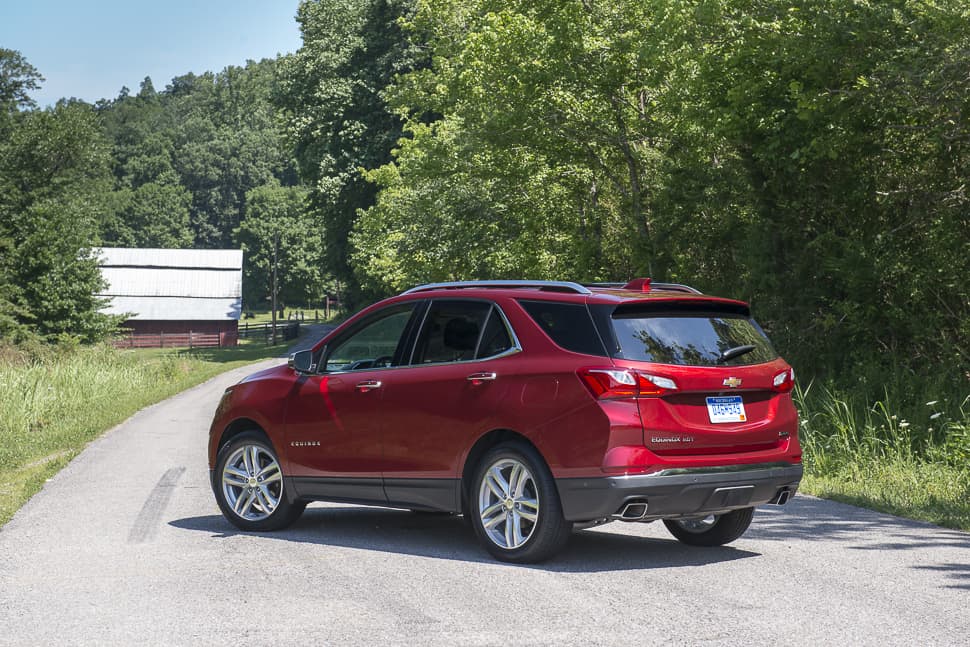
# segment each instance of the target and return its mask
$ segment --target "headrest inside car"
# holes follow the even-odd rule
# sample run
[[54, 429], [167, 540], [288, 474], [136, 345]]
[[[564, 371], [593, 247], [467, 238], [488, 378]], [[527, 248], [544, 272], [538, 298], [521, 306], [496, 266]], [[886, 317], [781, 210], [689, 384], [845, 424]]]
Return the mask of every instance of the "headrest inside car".
[[462, 351], [474, 350], [479, 336], [479, 326], [472, 322], [459, 318], [455, 318], [448, 321], [444, 330], [443, 339], [445, 346], [451, 349]]

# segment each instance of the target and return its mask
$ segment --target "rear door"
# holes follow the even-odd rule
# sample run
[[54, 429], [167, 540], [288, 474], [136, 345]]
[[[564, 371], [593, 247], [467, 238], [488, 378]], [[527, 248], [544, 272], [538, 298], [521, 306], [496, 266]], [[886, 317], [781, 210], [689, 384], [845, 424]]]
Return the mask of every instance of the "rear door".
[[609, 324], [613, 337], [615, 363], [663, 379], [672, 380], [676, 389], [659, 389], [661, 394], [639, 398], [645, 445], [659, 455], [701, 455], [743, 452], [774, 451], [781, 448], [795, 430], [797, 415], [787, 392], [791, 386], [791, 369], [778, 355], [760, 326], [740, 307], [703, 303], [680, 305], [673, 303], [620, 305], [610, 313]]

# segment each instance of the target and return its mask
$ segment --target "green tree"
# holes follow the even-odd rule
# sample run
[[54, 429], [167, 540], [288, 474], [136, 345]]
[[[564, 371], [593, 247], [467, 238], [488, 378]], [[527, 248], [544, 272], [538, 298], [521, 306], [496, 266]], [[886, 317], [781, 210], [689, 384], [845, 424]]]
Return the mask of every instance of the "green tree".
[[[189, 74], [176, 78], [163, 90], [158, 92], [147, 78], [135, 97], [125, 92], [112, 101], [98, 105], [113, 145], [116, 184], [115, 213], [104, 222], [105, 239], [117, 244], [192, 245], [209, 248], [224, 248], [233, 245], [233, 231], [239, 226], [245, 207], [245, 193], [274, 179], [290, 186], [298, 181], [288, 149], [283, 145], [277, 122], [277, 110], [268, 99], [275, 80], [277, 60], [269, 59], [240, 66], [231, 66], [218, 73]], [[188, 195], [188, 223], [184, 217], [183, 197]], [[151, 233], [136, 233], [151, 222]]]
[[284, 187], [275, 182], [250, 190], [247, 194], [245, 216], [235, 236], [244, 251], [243, 297], [247, 308], [265, 305], [272, 297], [274, 267], [276, 271], [278, 303], [308, 303], [321, 299], [324, 288], [321, 258], [322, 239], [320, 233], [305, 212], [306, 191], [298, 187]]
[[107, 143], [102, 136], [94, 111], [86, 103], [61, 101], [52, 109], [27, 111], [16, 115], [10, 135], [0, 146], [0, 236], [3, 254], [0, 258], [0, 277], [5, 282], [1, 292], [10, 304], [3, 308], [4, 333], [15, 338], [34, 333], [46, 339], [54, 339], [65, 335], [89, 341], [103, 337], [115, 325], [113, 319], [100, 313], [101, 301], [94, 296], [102, 286], [101, 274], [91, 250], [104, 207], [102, 197], [110, 188]]
[[326, 242], [326, 269], [349, 287], [350, 299], [356, 299], [357, 281], [349, 265], [349, 237], [359, 210], [372, 206], [377, 189], [363, 178], [360, 169], [377, 167], [389, 160], [391, 150], [402, 132], [399, 118], [387, 110], [382, 94], [395, 75], [414, 67], [418, 51], [410, 45], [398, 22], [411, 13], [413, 3], [409, 0], [303, 0], [297, 14], [303, 38], [303, 47], [284, 61], [275, 100], [283, 110], [287, 135], [293, 144], [301, 175], [310, 190], [308, 206], [321, 228]]
[[355, 223], [351, 259], [361, 281], [375, 290], [392, 290], [422, 279], [521, 275], [609, 280], [641, 275], [694, 282], [706, 290], [752, 299], [784, 352], [813, 374], [856, 374], [864, 363], [874, 379], [888, 375], [966, 374], [970, 305], [964, 276], [970, 271], [970, 212], [965, 187], [969, 143], [966, 64], [970, 50], [970, 8], [958, 1], [900, 0], [878, 3], [825, 0], [541, 1], [425, 0], [410, 23], [415, 42], [428, 42], [432, 65], [401, 76], [386, 94], [393, 109], [406, 116], [410, 138], [401, 142], [392, 162], [366, 174], [379, 187], [378, 199]]
[[6, 118], [20, 111], [36, 107], [36, 103], [30, 96], [30, 91], [39, 89], [44, 79], [36, 68], [29, 64], [19, 51], [4, 48], [0, 48], [0, 111]]
[[902, 364], [921, 371], [969, 364], [970, 306], [965, 278], [970, 269], [970, 204], [964, 190], [970, 151], [967, 123], [970, 80], [962, 71], [970, 51], [970, 12], [964, 2], [902, 0], [880, 3], [852, 3], [839, 0], [806, 0], [790, 3], [752, 0], [705, 2], [706, 18], [698, 28], [704, 47], [699, 57], [693, 119], [728, 142], [746, 179], [752, 210], [740, 245], [747, 293], [760, 295], [762, 310], [777, 322], [778, 338], [820, 370], [838, 371], [862, 362], [875, 363], [881, 372], [895, 374]]
[[[687, 73], [676, 56], [685, 45], [684, 8], [676, 3], [620, 1], [616, 3], [430, 0], [422, 4], [411, 26], [420, 41], [429, 41], [433, 65], [404, 76], [389, 93], [394, 108], [408, 115], [413, 141], [402, 143], [393, 166], [368, 176], [382, 188], [378, 203], [358, 228], [358, 266], [368, 281], [379, 283], [386, 260], [368, 258], [367, 240], [384, 235], [406, 246], [417, 236], [435, 247], [415, 261], [409, 277], [435, 274], [435, 265], [457, 269], [467, 277], [523, 273], [534, 276], [563, 276], [600, 280], [654, 273], [666, 276], [678, 258], [666, 233], [674, 226], [657, 215], [667, 152], [678, 144], [670, 137], [675, 116], [668, 107]], [[503, 251], [465, 259], [465, 244], [448, 233], [463, 235], [470, 229], [486, 237], [474, 236], [479, 248]], [[414, 199], [411, 188], [437, 201], [434, 220], [420, 216], [429, 204]], [[477, 221], [469, 224], [465, 206], [467, 194], [479, 196]], [[382, 252], [398, 259], [411, 258], [411, 251], [384, 246]], [[498, 224], [487, 232], [479, 227], [482, 219]], [[408, 235], [400, 235], [397, 223], [408, 223]], [[428, 115], [442, 117], [428, 127]]]

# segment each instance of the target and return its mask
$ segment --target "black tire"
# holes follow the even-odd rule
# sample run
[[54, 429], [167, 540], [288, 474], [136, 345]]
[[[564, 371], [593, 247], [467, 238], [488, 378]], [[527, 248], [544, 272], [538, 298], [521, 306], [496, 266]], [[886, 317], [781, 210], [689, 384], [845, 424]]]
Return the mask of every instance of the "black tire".
[[665, 527], [680, 541], [688, 545], [710, 547], [723, 545], [731, 542], [743, 535], [752, 521], [754, 508], [744, 508], [719, 515], [715, 515], [713, 523], [705, 524], [701, 522], [686, 520], [664, 520]]
[[[570, 536], [572, 524], [564, 519], [559, 494], [552, 476], [544, 461], [535, 449], [523, 443], [509, 442], [497, 446], [485, 454], [476, 467], [466, 503], [467, 516], [480, 542], [498, 560], [516, 563], [536, 563], [550, 558], [564, 547]], [[482, 497], [499, 499], [497, 493], [484, 481], [493, 469], [508, 471], [507, 485], [514, 485], [520, 481], [519, 495], [508, 491], [501, 506], [489, 519], [496, 522], [486, 527], [483, 517]], [[525, 468], [524, 475], [517, 481], [510, 476], [516, 469], [515, 464]], [[501, 504], [497, 500], [485, 509], [495, 508]], [[501, 545], [496, 541], [507, 541], [509, 545]], [[519, 536], [524, 540], [517, 544]]]
[[[282, 529], [291, 525], [299, 518], [306, 506], [306, 501], [291, 501], [284, 489], [285, 483], [277, 454], [264, 434], [257, 431], [248, 431], [236, 436], [219, 450], [213, 477], [213, 488], [218, 505], [226, 519], [238, 528], [245, 531], [270, 531]], [[239, 470], [249, 472], [250, 479], [260, 479], [260, 471], [265, 472], [266, 483], [250, 480], [244, 483]], [[240, 451], [249, 452], [255, 451], [255, 467], [251, 470], [252, 456], [240, 458]], [[227, 472], [227, 466], [236, 472]], [[275, 462], [275, 472], [270, 461]], [[253, 489], [248, 486], [255, 483]], [[227, 478], [234, 482], [227, 482]]]

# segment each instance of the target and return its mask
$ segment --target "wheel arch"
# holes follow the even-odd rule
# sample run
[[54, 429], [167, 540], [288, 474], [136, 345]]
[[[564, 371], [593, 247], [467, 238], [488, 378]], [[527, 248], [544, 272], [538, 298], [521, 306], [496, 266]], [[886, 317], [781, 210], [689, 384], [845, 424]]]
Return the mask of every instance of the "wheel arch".
[[464, 513], [467, 506], [468, 497], [477, 465], [485, 454], [494, 447], [507, 442], [518, 442], [532, 448], [549, 468], [548, 462], [537, 446], [526, 436], [510, 429], [494, 429], [481, 436], [468, 452], [463, 463], [460, 482], [459, 503], [462, 512]]
[[225, 445], [229, 443], [236, 437], [246, 432], [256, 432], [263, 436], [276, 453], [279, 459], [280, 453], [279, 448], [275, 446], [263, 427], [257, 422], [250, 418], [242, 417], [234, 420], [226, 426], [219, 439], [216, 449], [217, 454]]

